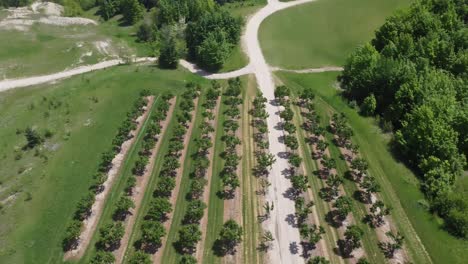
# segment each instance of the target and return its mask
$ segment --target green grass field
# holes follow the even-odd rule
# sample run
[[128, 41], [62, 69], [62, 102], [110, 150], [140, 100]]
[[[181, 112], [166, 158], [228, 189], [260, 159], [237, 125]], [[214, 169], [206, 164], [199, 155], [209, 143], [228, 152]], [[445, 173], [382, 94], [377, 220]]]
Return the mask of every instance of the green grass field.
[[[164, 91], [178, 92], [189, 81], [206, 82], [197, 76], [181, 71], [162, 71], [153, 66], [122, 66], [74, 77], [56, 84], [50, 84], [8, 91], [0, 94], [0, 154], [2, 166], [0, 166], [0, 199], [3, 205], [0, 216], [0, 263], [56, 263], [62, 260], [61, 242], [65, 229], [78, 201], [89, 186], [93, 175], [97, 168], [101, 153], [109, 148], [113, 138], [131, 105], [142, 89], [149, 89], [158, 94]], [[26, 142], [23, 135], [16, 135], [16, 129], [24, 129], [29, 125], [42, 133], [49, 128], [55, 135], [46, 141], [43, 147], [37, 150], [21, 151]]]
[[[95, 50], [93, 42], [104, 38], [94, 35], [96, 34], [84, 36], [89, 32], [95, 31], [91, 26], [87, 27], [74, 27], [74, 30], [69, 29], [65, 30], [61, 27], [48, 26], [39, 24], [33, 26], [29, 32], [5, 31], [0, 31], [2, 38], [10, 41], [0, 41], [0, 78], [11, 78], [49, 73], [61, 71], [69, 67], [95, 63], [100, 59], [106, 57]], [[80, 33], [83, 37], [76, 39], [68, 34], [74, 31], [79, 37]], [[88, 52], [93, 52], [88, 56], [81, 56]]]
[[317, 109], [323, 109], [320, 111], [336, 111], [345, 113], [354, 132], [353, 141], [359, 145], [361, 153], [369, 162], [369, 172], [377, 178], [382, 187], [381, 197], [383, 201], [393, 207], [392, 215], [399, 230], [406, 235], [406, 245], [414, 259], [414, 263], [428, 263], [426, 254], [419, 245], [416, 234], [418, 235], [434, 263], [464, 263], [468, 255], [468, 242], [454, 238], [441, 228], [441, 220], [429, 213], [424, 205], [425, 201], [423, 195], [419, 189], [419, 182], [415, 175], [393, 156], [389, 149], [389, 135], [382, 133], [373, 118], [362, 118], [355, 110], [350, 108], [339, 95], [336, 83], [337, 73], [305, 74], [278, 73], [279, 78], [287, 85], [295, 89], [301, 89], [301, 87], [310, 87], [316, 92]]
[[287, 9], [279, 12], [267, 18], [261, 25], [259, 37], [263, 51], [268, 63], [273, 66], [294, 69], [327, 66], [338, 66], [343, 65], [346, 58], [358, 45], [363, 44], [371, 39], [375, 30], [384, 22], [385, 18], [397, 9], [408, 5], [411, 0], [318, 0], [318, 1]]
[[259, 188], [259, 180], [253, 176], [253, 169], [255, 165], [255, 154], [256, 145], [253, 138], [254, 128], [252, 125], [253, 118], [249, 111], [253, 108], [253, 103], [257, 90], [257, 84], [253, 75], [249, 75], [247, 81], [247, 87], [244, 97], [242, 120], [243, 137], [242, 170], [242, 177], [241, 185], [243, 197], [242, 201], [243, 223], [243, 263], [263, 263], [263, 253], [257, 249], [260, 242], [261, 230], [262, 227], [257, 218], [260, 213], [260, 208], [262, 208], [262, 203], [256, 192]]
[[[48, 74], [83, 65], [93, 64], [105, 59], [127, 56], [133, 54], [137, 56], [150, 56], [152, 52], [148, 45], [136, 42], [136, 36], [137, 26], [125, 26], [121, 24], [121, 14], [105, 22], [96, 14], [99, 8], [95, 7], [85, 12], [83, 16], [90, 18], [98, 22], [98, 26], [92, 25], [84, 26], [80, 25], [68, 26], [57, 26], [41, 24], [35, 24], [28, 31], [0, 30], [1, 38], [10, 41], [0, 41], [0, 79], [11, 78], [44, 74]], [[107, 54], [97, 48], [97, 42], [108, 42]], [[0, 10], [0, 19], [8, 13], [6, 11]]]
[[[94, 63], [107, 59], [134, 54], [138, 56], [148, 56], [150, 53], [148, 46], [140, 43], [136, 43], [134, 34], [136, 30], [133, 26], [127, 27], [119, 26], [118, 18], [114, 18], [97, 26], [71, 26], [63, 27], [39, 24], [33, 25], [29, 31], [23, 32], [8, 30], [0, 30], [1, 37], [10, 41], [0, 41], [0, 79], [46, 74], [62, 71], [66, 69]], [[97, 48], [98, 42], [109, 42], [107, 54]], [[92, 18], [97, 20], [97, 16]]]
[[[224, 150], [225, 144], [221, 139], [224, 134], [223, 123], [226, 118], [223, 113], [227, 107], [221, 102], [218, 114], [218, 120], [214, 145], [214, 159], [212, 160], [213, 166], [210, 186], [205, 186], [205, 192], [210, 192], [209, 201], [205, 213], [208, 217], [208, 221], [204, 246], [203, 251], [203, 263], [220, 263], [220, 258], [214, 255], [212, 248], [218, 236], [223, 224], [224, 201], [218, 196], [218, 192], [223, 190], [222, 179], [221, 181], [220, 173], [224, 166], [224, 161], [220, 155]], [[223, 100], [225, 96], [221, 96], [221, 100]]]

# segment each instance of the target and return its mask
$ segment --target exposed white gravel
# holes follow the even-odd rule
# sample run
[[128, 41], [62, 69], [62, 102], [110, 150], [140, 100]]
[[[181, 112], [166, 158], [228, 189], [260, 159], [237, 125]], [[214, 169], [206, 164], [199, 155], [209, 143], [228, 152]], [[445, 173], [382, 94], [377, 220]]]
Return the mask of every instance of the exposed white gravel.
[[0, 21], [0, 29], [5, 30], [10, 30], [27, 31], [35, 23], [39, 23], [57, 26], [84, 25], [97, 25], [97, 22], [91, 19], [79, 17], [62, 17], [63, 7], [58, 4], [50, 2], [35, 2], [27, 7], [11, 8], [7, 9], [8, 13], [7, 17]]

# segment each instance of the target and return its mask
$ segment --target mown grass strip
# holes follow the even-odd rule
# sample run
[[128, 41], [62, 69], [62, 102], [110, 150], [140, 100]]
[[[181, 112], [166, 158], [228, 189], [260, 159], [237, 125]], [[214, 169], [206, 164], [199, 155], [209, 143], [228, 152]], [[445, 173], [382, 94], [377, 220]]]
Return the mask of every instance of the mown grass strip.
[[262, 263], [262, 258], [258, 248], [260, 229], [259, 231], [260, 226], [257, 217], [257, 208], [260, 197], [257, 198], [256, 192], [257, 184], [257, 180], [252, 173], [253, 171], [255, 160], [253, 134], [252, 118], [250, 111], [252, 108], [252, 101], [250, 98], [254, 98], [256, 91], [255, 83], [253, 83], [249, 80], [243, 100], [244, 104], [242, 117], [243, 129], [243, 156], [242, 179], [243, 197], [242, 201], [243, 211], [243, 228], [244, 233], [243, 252], [243, 263]]
[[[219, 197], [219, 193], [223, 191], [223, 185], [221, 179], [220, 174], [225, 162], [220, 156], [224, 149], [226, 144], [221, 140], [225, 133], [223, 128], [223, 124], [226, 119], [224, 112], [226, 110], [226, 106], [221, 102], [218, 113], [218, 122], [216, 126], [216, 136], [214, 144], [214, 159], [210, 162], [213, 162], [212, 176], [211, 181], [211, 186], [207, 186], [210, 190], [210, 196], [207, 210], [208, 214], [208, 229], [206, 230], [206, 234], [203, 251], [203, 263], [220, 263], [221, 258], [213, 254], [213, 246], [215, 242], [223, 224], [224, 201]], [[224, 100], [222, 96], [220, 100]]]

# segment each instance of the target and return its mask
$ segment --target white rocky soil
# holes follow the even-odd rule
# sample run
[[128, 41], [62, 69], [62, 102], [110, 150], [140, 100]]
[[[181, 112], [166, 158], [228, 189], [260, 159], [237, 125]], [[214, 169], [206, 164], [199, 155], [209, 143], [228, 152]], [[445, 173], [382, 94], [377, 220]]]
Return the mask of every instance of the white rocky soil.
[[79, 17], [65, 17], [61, 16], [63, 13], [63, 7], [58, 4], [50, 2], [35, 2], [27, 7], [11, 8], [7, 9], [8, 14], [6, 18], [0, 20], [0, 30], [10, 30], [27, 31], [35, 23], [39, 23], [58, 26], [81, 25], [97, 25], [97, 22], [91, 19]]

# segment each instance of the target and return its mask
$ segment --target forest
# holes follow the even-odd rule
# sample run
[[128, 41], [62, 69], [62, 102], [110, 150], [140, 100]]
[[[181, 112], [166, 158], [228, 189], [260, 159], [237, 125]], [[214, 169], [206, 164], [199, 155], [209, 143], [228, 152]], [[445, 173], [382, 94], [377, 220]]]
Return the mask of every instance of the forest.
[[466, 159], [468, 152], [468, 91], [467, 87], [468, 51], [468, 33], [466, 25], [468, 18], [468, 4], [462, 0], [422, 0], [412, 4], [410, 8], [399, 12], [392, 16], [376, 31], [375, 36], [370, 42], [358, 48], [347, 60], [343, 72], [339, 77], [346, 98], [354, 105], [359, 104], [362, 115], [377, 116], [384, 131], [394, 132], [393, 146], [396, 154], [420, 175], [422, 188], [431, 204], [431, 210], [445, 219], [445, 228], [458, 237], [468, 238], [468, 202], [462, 198], [464, 194], [453, 190], [458, 179], [462, 177], [467, 166]]

